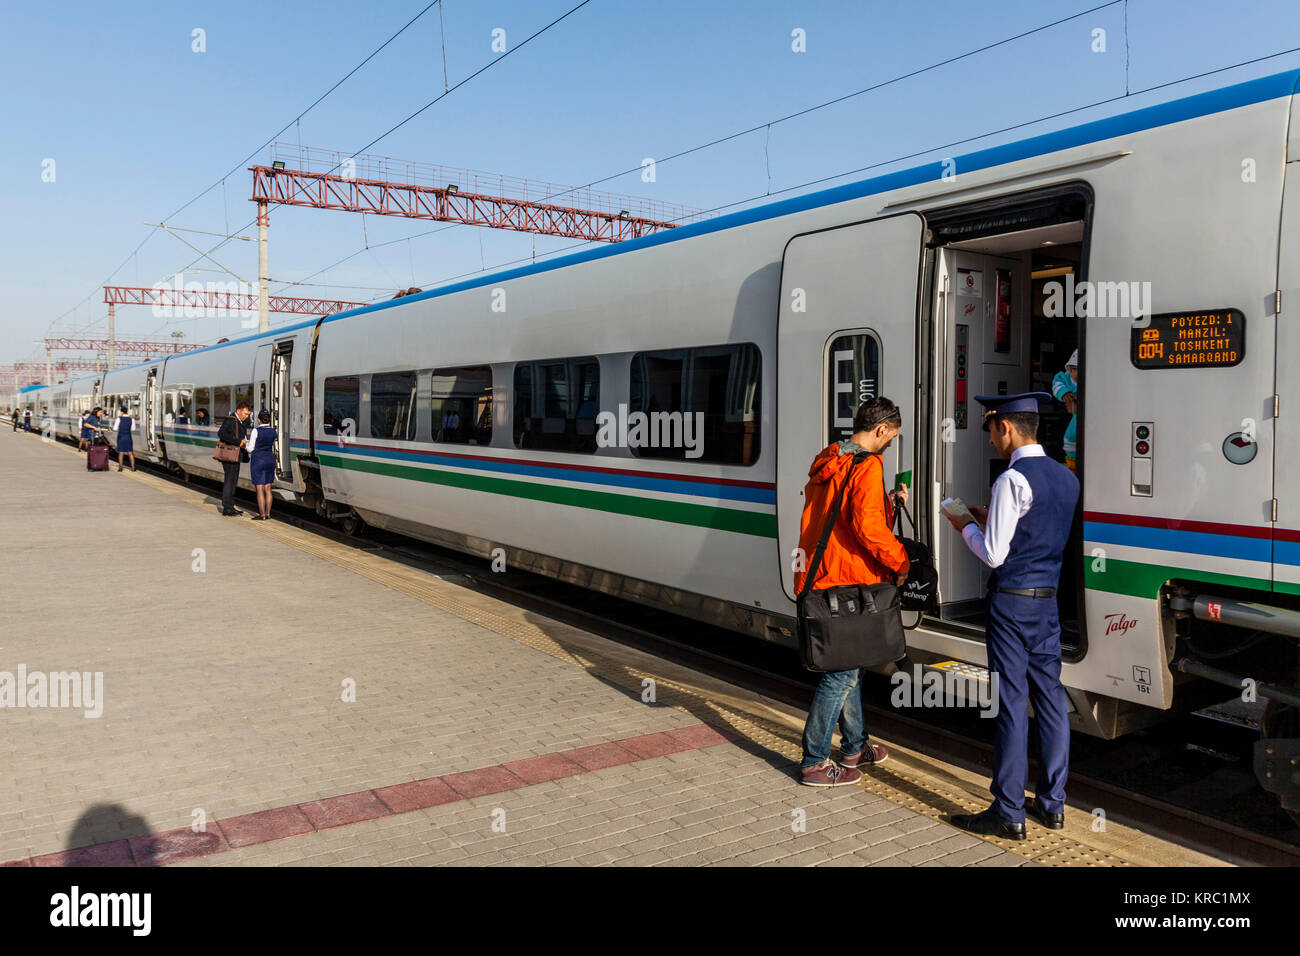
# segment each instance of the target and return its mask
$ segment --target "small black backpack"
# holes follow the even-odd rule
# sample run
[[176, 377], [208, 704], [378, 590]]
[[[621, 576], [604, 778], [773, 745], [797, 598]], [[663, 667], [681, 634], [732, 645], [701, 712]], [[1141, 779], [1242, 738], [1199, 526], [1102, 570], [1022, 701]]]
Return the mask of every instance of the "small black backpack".
[[915, 523], [903, 504], [896, 500], [895, 516], [896, 528], [895, 535], [904, 547], [910, 563], [907, 581], [899, 589], [902, 610], [932, 613], [937, 609], [937, 585], [938, 577], [931, 550], [926, 544], [902, 535], [902, 517], [905, 513], [915, 534]]

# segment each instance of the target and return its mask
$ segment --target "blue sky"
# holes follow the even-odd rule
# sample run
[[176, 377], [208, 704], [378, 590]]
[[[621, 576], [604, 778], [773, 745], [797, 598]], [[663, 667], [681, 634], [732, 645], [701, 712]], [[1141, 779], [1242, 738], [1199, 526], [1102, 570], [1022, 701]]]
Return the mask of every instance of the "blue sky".
[[[199, 257], [173, 236], [148, 228], [234, 170], [221, 184], [167, 222], [177, 227], [254, 236], [250, 173], [239, 163], [418, 13], [428, 1], [227, 3], [63, 3], [7, 5], [0, 12], [0, 220], [5, 224], [0, 271], [7, 292], [0, 307], [0, 364], [44, 355], [32, 341], [51, 335], [105, 335], [101, 284], [152, 286]], [[511, 49], [579, 0], [444, 0], [446, 68], [452, 84], [497, 59], [501, 61], [366, 152], [577, 185], [674, 153], [1100, 5], [1090, 0], [858, 2], [626, 2], [595, 0], [505, 59], [491, 49], [493, 29], [501, 28]], [[1291, 0], [1226, 3], [1203, 0], [1131, 0], [1117, 4], [983, 54], [659, 166], [654, 184], [633, 173], [598, 188], [710, 209], [1113, 97], [1300, 45], [1300, 5]], [[568, 246], [573, 240], [368, 216], [323, 210], [271, 207], [271, 291], [367, 301]], [[351, 154], [444, 91], [441, 29], [435, 6], [279, 139]], [[1298, 53], [978, 141], [960, 152], [1300, 66]], [[183, 332], [187, 341], [205, 343], [239, 331], [239, 318], [160, 319], [147, 308], [122, 306], [116, 314], [121, 339]], [[256, 281], [256, 244], [233, 241], [212, 256], [244, 278]], [[187, 281], [228, 281], [230, 275], [190, 270]], [[791, 51], [795, 28], [806, 31], [806, 53]], [[1094, 29], [1106, 30], [1106, 53], [1092, 51]], [[206, 250], [220, 239], [180, 233]], [[55, 182], [42, 182], [44, 160], [54, 159]], [[205, 52], [192, 50], [194, 29], [204, 30]]]

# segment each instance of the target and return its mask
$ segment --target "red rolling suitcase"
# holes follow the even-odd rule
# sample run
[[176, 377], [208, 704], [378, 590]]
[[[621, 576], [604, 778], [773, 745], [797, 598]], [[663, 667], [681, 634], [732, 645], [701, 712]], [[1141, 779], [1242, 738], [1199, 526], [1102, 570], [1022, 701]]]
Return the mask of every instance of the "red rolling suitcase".
[[106, 441], [101, 438], [97, 438], [92, 442], [87, 453], [87, 470], [94, 471], [107, 471], [109, 467], [109, 446]]

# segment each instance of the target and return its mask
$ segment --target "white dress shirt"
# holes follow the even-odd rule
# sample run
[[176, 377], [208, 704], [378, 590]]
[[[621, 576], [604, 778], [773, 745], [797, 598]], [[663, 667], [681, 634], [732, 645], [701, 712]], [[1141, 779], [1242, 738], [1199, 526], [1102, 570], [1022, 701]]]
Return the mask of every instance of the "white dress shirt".
[[1032, 491], [1025, 476], [1011, 467], [1021, 458], [1046, 456], [1041, 444], [1032, 443], [1013, 450], [1007, 469], [995, 481], [991, 491], [986, 528], [982, 531], [976, 522], [969, 522], [962, 530], [962, 536], [971, 551], [990, 568], [999, 568], [1008, 557], [1010, 544], [1020, 518], [1027, 513], [1032, 503]]

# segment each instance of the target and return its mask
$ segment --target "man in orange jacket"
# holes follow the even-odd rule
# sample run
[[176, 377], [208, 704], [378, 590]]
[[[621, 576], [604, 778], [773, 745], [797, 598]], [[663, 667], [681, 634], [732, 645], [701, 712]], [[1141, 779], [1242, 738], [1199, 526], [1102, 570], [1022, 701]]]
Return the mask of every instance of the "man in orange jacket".
[[[878, 396], [860, 405], [854, 417], [854, 432], [848, 440], [830, 445], [815, 457], [809, 472], [800, 536], [800, 551], [805, 565], [812, 561], [824, 524], [847, 477], [848, 481], [841, 510], [830, 535], [812, 587], [816, 590], [843, 585], [867, 585], [888, 581], [903, 585], [910, 566], [906, 551], [891, 531], [894, 505], [884, 490], [881, 453], [889, 447], [901, 428], [901, 414], [892, 401]], [[830, 787], [854, 784], [862, 777], [858, 766], [878, 764], [888, 758], [886, 747], [868, 743], [861, 702], [860, 669], [823, 673], [814, 695], [804, 731], [801, 783], [811, 786]], [[841, 728], [841, 760], [838, 764], [829, 758], [836, 722]], [[855, 454], [863, 450], [871, 454], [848, 474]], [[802, 589], [806, 573], [800, 569], [793, 578], [797, 594]], [[901, 503], [907, 500], [906, 486], [896, 493]]]

